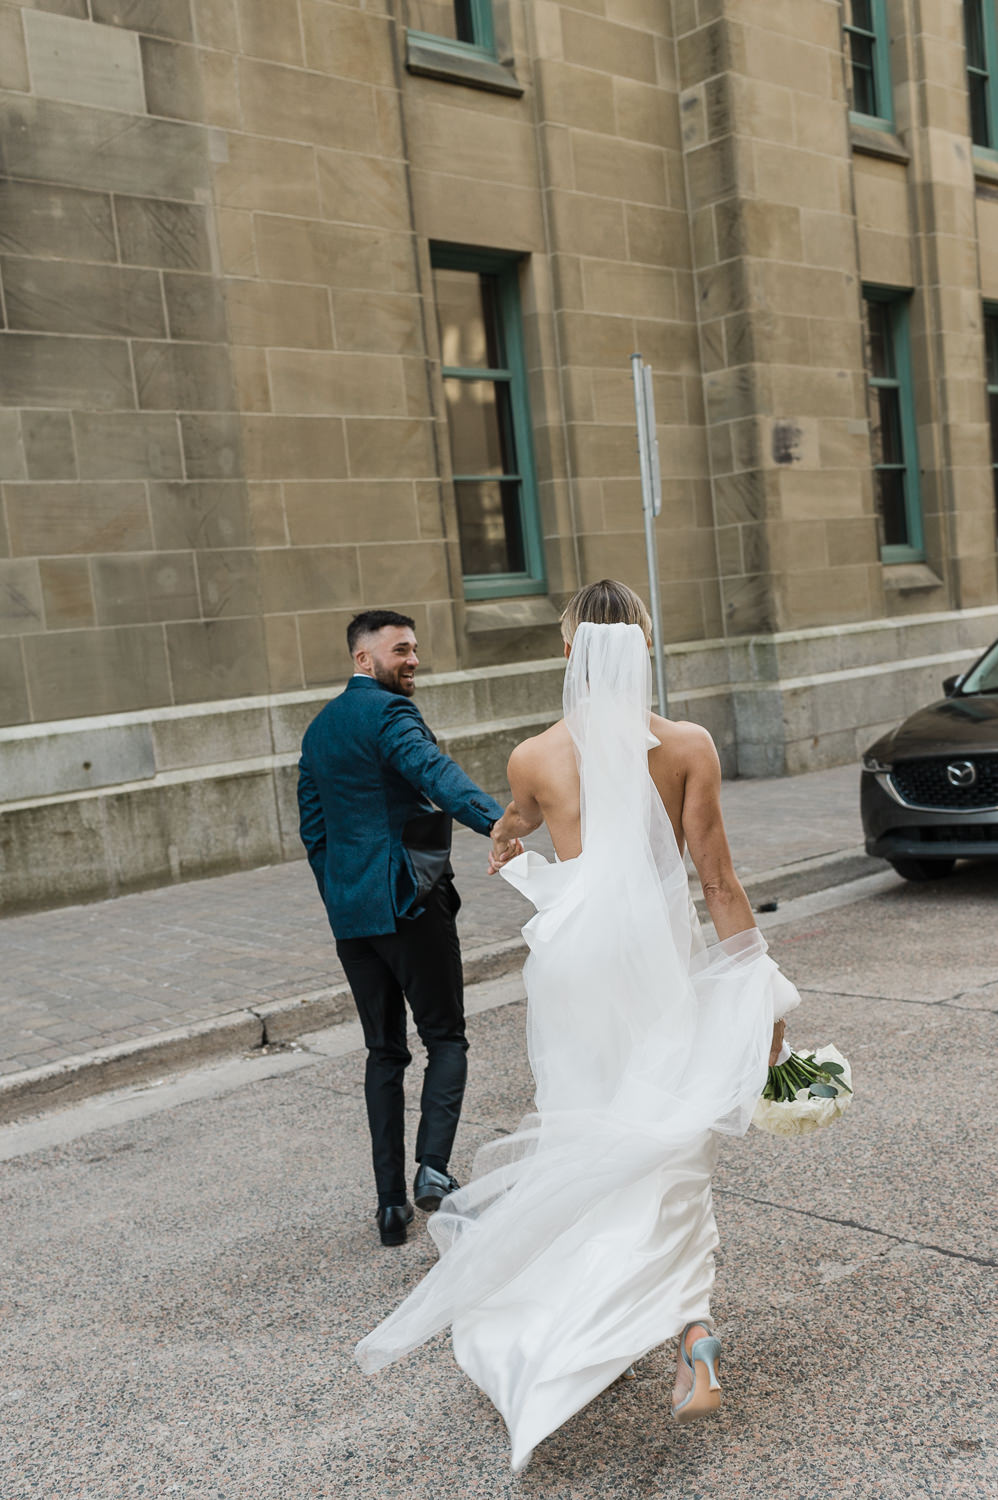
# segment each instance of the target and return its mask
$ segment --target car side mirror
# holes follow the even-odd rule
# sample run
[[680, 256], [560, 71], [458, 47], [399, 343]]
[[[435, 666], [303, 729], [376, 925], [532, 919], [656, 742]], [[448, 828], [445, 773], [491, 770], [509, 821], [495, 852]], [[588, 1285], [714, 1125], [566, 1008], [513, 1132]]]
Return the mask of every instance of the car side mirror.
[[956, 674], [943, 679], [942, 688], [946, 697], [950, 697], [954, 695], [962, 679], [960, 674]]

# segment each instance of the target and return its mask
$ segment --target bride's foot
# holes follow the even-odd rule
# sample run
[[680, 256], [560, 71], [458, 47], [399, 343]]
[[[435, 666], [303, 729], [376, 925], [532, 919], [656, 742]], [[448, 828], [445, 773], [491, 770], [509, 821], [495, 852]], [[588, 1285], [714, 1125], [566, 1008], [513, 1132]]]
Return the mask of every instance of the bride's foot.
[[717, 1376], [720, 1353], [720, 1342], [704, 1323], [687, 1324], [681, 1336], [672, 1402], [673, 1414], [680, 1423], [692, 1421], [716, 1411], [720, 1404], [720, 1387]]

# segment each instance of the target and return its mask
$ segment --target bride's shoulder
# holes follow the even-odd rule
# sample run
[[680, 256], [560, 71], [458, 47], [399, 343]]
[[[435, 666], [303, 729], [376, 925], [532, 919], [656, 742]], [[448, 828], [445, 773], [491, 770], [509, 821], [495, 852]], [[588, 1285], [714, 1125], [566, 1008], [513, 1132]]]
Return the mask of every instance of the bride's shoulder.
[[714, 742], [708, 730], [698, 724], [688, 721], [666, 719], [652, 712], [649, 727], [663, 749], [693, 758], [716, 755]]
[[511, 757], [521, 763], [526, 763], [538, 759], [542, 759], [554, 752], [565, 742], [571, 745], [571, 737], [563, 719], [545, 730], [520, 742], [513, 751]]

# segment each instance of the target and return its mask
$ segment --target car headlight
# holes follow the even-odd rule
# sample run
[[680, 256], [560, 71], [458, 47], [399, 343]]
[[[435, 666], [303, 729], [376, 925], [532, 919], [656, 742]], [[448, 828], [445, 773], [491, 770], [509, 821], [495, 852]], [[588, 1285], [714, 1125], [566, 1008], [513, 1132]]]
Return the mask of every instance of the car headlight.
[[863, 769], [870, 772], [877, 773], [889, 773], [893, 768], [891, 763], [885, 761], [873, 754], [867, 753], [862, 758]]

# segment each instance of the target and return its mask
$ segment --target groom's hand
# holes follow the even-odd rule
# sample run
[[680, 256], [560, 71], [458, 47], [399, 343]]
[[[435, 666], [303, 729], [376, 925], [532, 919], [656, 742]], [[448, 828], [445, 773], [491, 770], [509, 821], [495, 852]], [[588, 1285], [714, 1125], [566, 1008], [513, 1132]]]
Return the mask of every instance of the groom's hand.
[[498, 872], [505, 863], [523, 852], [523, 846], [519, 838], [508, 838], [496, 835], [496, 831], [500, 828], [498, 823], [492, 832], [487, 874], [492, 875]]

